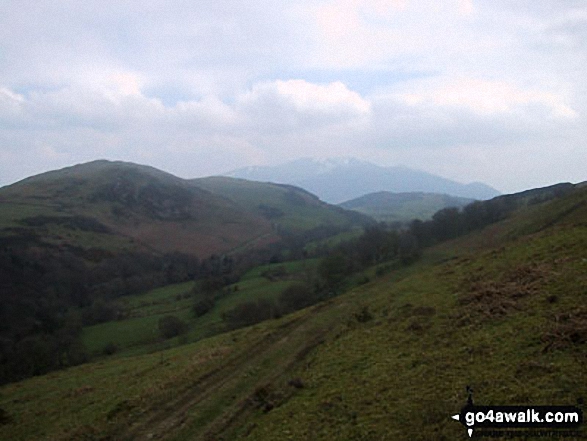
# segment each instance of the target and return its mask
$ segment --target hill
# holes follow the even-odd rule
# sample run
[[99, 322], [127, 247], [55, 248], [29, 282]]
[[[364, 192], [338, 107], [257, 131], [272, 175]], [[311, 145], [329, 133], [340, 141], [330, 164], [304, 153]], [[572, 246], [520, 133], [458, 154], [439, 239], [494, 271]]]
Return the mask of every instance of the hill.
[[587, 283], [584, 251], [587, 247], [587, 188], [577, 186], [548, 201], [535, 200], [537, 194], [518, 197], [533, 200], [496, 224], [426, 250], [418, 263], [405, 267], [390, 264], [393, 269], [346, 294], [289, 315], [164, 352], [104, 361], [0, 387], [0, 420], [3, 435], [13, 440], [48, 439], [245, 439], [252, 440], [283, 439], [397, 439], [430, 440], [467, 439], [463, 427], [450, 418], [467, 402], [466, 386], [472, 386], [476, 405], [580, 405], [587, 394], [585, 346], [587, 342]]
[[438, 211], [444, 208], [451, 207], [462, 207], [472, 202], [474, 199], [462, 198], [441, 194], [417, 192], [413, 193], [393, 193], [384, 191], [365, 195], [355, 199], [338, 204], [343, 208], [353, 210], [370, 216], [378, 221], [382, 221], [390, 223], [396, 222], [405, 223], [415, 219], [425, 220], [429, 219]]
[[333, 159], [322, 161], [306, 158], [297, 160], [276, 166], [263, 166], [251, 167], [235, 170], [226, 175], [230, 176], [258, 181], [267, 181], [299, 186], [313, 193], [326, 202], [337, 204], [371, 193], [386, 191], [398, 193], [409, 192], [421, 192], [445, 194], [472, 199], [489, 199], [500, 194], [498, 191], [482, 183], [463, 184], [428, 173], [409, 169], [404, 167], [383, 167], [354, 159]]
[[0, 189], [0, 345], [0, 384], [83, 362], [88, 358], [81, 338], [82, 326], [95, 325], [122, 318], [115, 302], [123, 296], [136, 295], [165, 285], [215, 277], [218, 283], [226, 284], [256, 264], [304, 254], [305, 244], [339, 234], [366, 219], [360, 215], [325, 204], [303, 190], [252, 183], [232, 183], [233, 194], [240, 186], [276, 189], [260, 191], [254, 210], [248, 206], [251, 200], [244, 189], [231, 199], [154, 168], [123, 162], [96, 161], [38, 175]]
[[38, 175], [0, 189], [2, 208], [0, 215], [0, 235], [15, 238], [36, 236], [38, 241], [48, 245], [116, 250], [133, 249], [147, 250], [158, 253], [177, 251], [204, 257], [214, 253], [223, 253], [263, 237], [266, 241], [277, 240], [267, 220], [249, 213], [230, 201], [216, 196], [181, 179], [150, 167], [120, 162], [96, 161]]
[[227, 198], [252, 214], [265, 218], [278, 226], [280, 230], [301, 232], [322, 227], [330, 227], [334, 229], [347, 229], [353, 226], [366, 225], [373, 222], [365, 216], [322, 202], [314, 195], [300, 188], [289, 185], [258, 182], [234, 178], [218, 176], [191, 180], [193, 184], [210, 192]]

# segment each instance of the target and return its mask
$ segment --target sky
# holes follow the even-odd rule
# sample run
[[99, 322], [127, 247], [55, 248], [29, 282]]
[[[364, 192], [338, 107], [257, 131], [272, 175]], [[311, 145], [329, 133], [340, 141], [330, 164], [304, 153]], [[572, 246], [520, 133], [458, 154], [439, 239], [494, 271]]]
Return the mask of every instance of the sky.
[[0, 4], [0, 187], [41, 172], [97, 159], [124, 160], [153, 166], [185, 178], [212, 175], [251, 165], [272, 165], [303, 157], [327, 158], [352, 157], [387, 166], [402, 165], [466, 183], [478, 180], [507, 193], [563, 182], [587, 181], [587, 3], [583, 0], [316, 0], [312, 1], [152, 0], [3, 0]]

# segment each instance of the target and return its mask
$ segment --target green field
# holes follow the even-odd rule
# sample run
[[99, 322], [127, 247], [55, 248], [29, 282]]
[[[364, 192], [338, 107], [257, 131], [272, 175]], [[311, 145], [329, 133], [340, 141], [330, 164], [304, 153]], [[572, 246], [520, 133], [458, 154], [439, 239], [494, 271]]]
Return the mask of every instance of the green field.
[[[117, 347], [119, 355], [139, 354], [190, 341], [196, 341], [224, 330], [222, 314], [242, 303], [261, 299], [276, 300], [285, 288], [296, 282], [303, 281], [316, 269], [317, 259], [305, 260], [259, 266], [251, 270], [242, 277], [240, 281], [227, 287], [228, 294], [217, 300], [214, 308], [202, 317], [195, 318], [191, 309], [196, 301], [192, 293], [194, 282], [182, 283], [155, 289], [145, 294], [123, 297], [117, 300], [120, 307], [128, 314], [128, 318], [85, 327], [81, 338], [91, 355], [100, 355], [108, 344], [114, 343]], [[189, 325], [188, 333], [181, 337], [177, 337], [164, 342], [160, 336], [158, 325], [160, 319], [167, 315], [175, 315]], [[265, 271], [284, 267], [285, 273], [281, 280], [270, 280], [262, 275]]]

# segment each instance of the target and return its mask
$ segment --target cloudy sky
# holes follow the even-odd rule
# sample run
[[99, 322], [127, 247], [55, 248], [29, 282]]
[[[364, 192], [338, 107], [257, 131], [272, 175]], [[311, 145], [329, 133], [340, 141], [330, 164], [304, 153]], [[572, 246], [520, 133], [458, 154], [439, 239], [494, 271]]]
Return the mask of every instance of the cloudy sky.
[[217, 174], [248, 165], [275, 164], [301, 157], [354, 157], [385, 165], [404, 165], [463, 182], [482, 181], [506, 193], [563, 181], [587, 181], [587, 3], [583, 0], [319, 0], [310, 1], [154, 0], [3, 0], [0, 4], [0, 186], [33, 174], [99, 158], [126, 160], [151, 165], [186, 178]]

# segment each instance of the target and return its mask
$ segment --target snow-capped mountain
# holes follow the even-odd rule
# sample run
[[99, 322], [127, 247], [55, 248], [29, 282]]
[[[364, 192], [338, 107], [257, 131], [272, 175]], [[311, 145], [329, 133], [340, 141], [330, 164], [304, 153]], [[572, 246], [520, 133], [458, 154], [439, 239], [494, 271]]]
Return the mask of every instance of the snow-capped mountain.
[[299, 186], [315, 194], [325, 201], [331, 203], [341, 203], [371, 193], [380, 191], [401, 192], [418, 192], [439, 193], [475, 199], [488, 199], [501, 194], [497, 190], [483, 183], [464, 184], [428, 173], [403, 167], [384, 167], [352, 158], [313, 159], [305, 158], [274, 166], [255, 166], [238, 169], [228, 173], [227, 176], [259, 181], [266, 181]]

